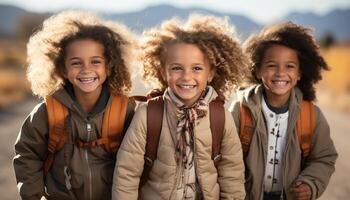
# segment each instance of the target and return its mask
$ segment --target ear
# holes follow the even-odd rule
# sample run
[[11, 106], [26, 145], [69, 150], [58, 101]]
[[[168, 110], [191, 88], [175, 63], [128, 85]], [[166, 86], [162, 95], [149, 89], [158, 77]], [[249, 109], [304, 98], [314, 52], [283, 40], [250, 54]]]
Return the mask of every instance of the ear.
[[108, 78], [111, 74], [111, 70], [113, 70], [108, 66], [106, 66], [106, 73]]
[[216, 73], [216, 68], [213, 67], [209, 72], [208, 81], [206, 82], [210, 83], [211, 83], [211, 82], [213, 79]]
[[66, 79], [67, 77], [68, 79], [67, 75], [67, 71], [65, 66], [61, 66], [61, 68], [60, 66], [58, 70], [61, 76]]
[[256, 68], [253, 73], [254, 73], [255, 77], [259, 80], [261, 79], [261, 72], [260, 68]]
[[161, 74], [161, 76], [162, 76], [164, 80], [166, 80], [167, 74], [166, 73], [165, 66], [160, 66], [160, 70], [159, 70]]

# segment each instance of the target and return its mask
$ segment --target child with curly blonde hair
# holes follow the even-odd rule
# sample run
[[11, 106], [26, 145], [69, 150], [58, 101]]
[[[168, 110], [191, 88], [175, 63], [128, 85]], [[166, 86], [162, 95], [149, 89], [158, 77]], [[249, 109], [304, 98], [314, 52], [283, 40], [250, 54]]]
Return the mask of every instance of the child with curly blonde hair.
[[[220, 97], [228, 96], [233, 87], [239, 83], [242, 79], [241, 73], [246, 65], [246, 59], [234, 34], [233, 27], [226, 21], [217, 17], [192, 15], [185, 24], [174, 19], [163, 22], [161, 28], [152, 30], [144, 33], [145, 40], [142, 46], [143, 52], [142, 60], [144, 65], [144, 79], [148, 80], [163, 94], [161, 98], [164, 102], [162, 124], [157, 154], [147, 180], [139, 187], [140, 178], [143, 171], [147, 132], [147, 109], [149, 103], [142, 104], [137, 110], [118, 153], [115, 171], [112, 195], [113, 199], [172, 199], [244, 199], [244, 168], [241, 147], [232, 116], [228, 111], [222, 110], [224, 116], [223, 135], [220, 152], [221, 160], [218, 161], [212, 157], [212, 139], [209, 104]], [[217, 161], [217, 165], [213, 162]]]
[[[48, 118], [50, 117], [48, 102], [43, 102], [36, 106], [24, 122], [15, 145], [14, 167], [21, 199], [110, 199], [113, 173], [117, 151], [121, 139], [113, 140], [113, 145], [101, 139], [104, 116], [108, 114], [106, 110], [117, 96], [125, 102], [124, 114], [114, 121], [120, 120], [125, 131], [129, 124], [134, 113], [135, 101], [129, 101], [126, 95], [131, 87], [131, 82], [129, 70], [133, 57], [132, 53], [136, 44], [130, 32], [123, 25], [105, 21], [88, 12], [76, 11], [64, 11], [45, 20], [41, 29], [31, 37], [27, 45], [29, 66], [27, 75], [32, 87], [33, 93], [47, 100], [51, 98], [68, 111], [68, 115], [64, 118], [63, 132], [58, 137], [63, 141], [61, 149], [57, 149], [54, 139], [51, 135], [51, 125]], [[54, 151], [50, 150], [51, 141], [54, 145]], [[110, 112], [123, 112], [120, 110], [113, 110]]]
[[[246, 183], [247, 199], [256, 200], [269, 199], [292, 199], [305, 200], [318, 198], [325, 190], [331, 176], [335, 169], [335, 164], [337, 153], [330, 135], [330, 129], [326, 119], [319, 108], [312, 103], [316, 98], [314, 85], [321, 79], [321, 71], [328, 70], [328, 66], [320, 54], [318, 46], [309, 29], [291, 22], [286, 22], [267, 27], [257, 34], [252, 35], [244, 44], [245, 52], [249, 55], [251, 62], [250, 82], [252, 86], [242, 91], [238, 97], [238, 101], [232, 104], [232, 113], [238, 129], [242, 135], [247, 131], [251, 130], [250, 142], [245, 137], [241, 136], [246, 167]], [[245, 113], [250, 113], [252, 124], [246, 126], [241, 120], [247, 119]], [[301, 132], [303, 124], [310, 126], [309, 132]], [[309, 115], [301, 114], [309, 111]]]

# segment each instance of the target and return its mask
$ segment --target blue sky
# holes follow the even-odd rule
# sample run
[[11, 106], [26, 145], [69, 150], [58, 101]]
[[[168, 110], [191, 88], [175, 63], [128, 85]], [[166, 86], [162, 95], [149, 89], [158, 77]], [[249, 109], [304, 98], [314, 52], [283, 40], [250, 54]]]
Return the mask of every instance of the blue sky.
[[37, 12], [54, 11], [65, 9], [85, 9], [106, 12], [117, 12], [121, 13], [140, 10], [151, 5], [164, 4], [168, 4], [182, 8], [195, 7], [199, 7], [206, 8], [211, 10], [233, 14], [242, 14], [260, 23], [270, 22], [279, 18], [293, 11], [304, 12], [312, 12], [321, 15], [326, 13], [333, 9], [350, 8], [350, 0], [129, 0], [125, 1], [119, 0], [0, 0], [0, 4], [6, 4], [15, 5], [28, 10]]

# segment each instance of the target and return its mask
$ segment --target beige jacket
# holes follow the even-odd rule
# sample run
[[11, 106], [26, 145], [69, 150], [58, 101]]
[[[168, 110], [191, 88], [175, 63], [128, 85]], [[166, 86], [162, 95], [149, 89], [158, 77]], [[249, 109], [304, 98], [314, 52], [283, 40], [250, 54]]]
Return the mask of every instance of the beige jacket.
[[[330, 135], [330, 129], [328, 124], [320, 109], [316, 105], [316, 127], [314, 131], [310, 153], [302, 168], [301, 165], [301, 153], [296, 132], [296, 124], [300, 109], [299, 109], [302, 98], [302, 93], [298, 88], [294, 88], [291, 93], [289, 104], [289, 113], [287, 133], [287, 142], [282, 165], [283, 187], [287, 200], [296, 199], [290, 191], [294, 183], [299, 180], [303, 181], [310, 185], [312, 189], [312, 199], [318, 198], [325, 190], [328, 184], [330, 178], [335, 169], [335, 162], [337, 158], [337, 153]], [[238, 96], [238, 101], [233, 104], [231, 108], [236, 125], [239, 131], [239, 107], [240, 103], [248, 107], [252, 113], [253, 123], [255, 130], [250, 146], [249, 153], [245, 159], [246, 169], [246, 188], [247, 194], [246, 199], [253, 200], [263, 200], [263, 185], [267, 152], [267, 131], [261, 106], [261, 102], [263, 86], [259, 85], [248, 88]]]
[[[211, 136], [209, 120], [209, 113], [204, 117], [198, 120], [195, 127], [195, 149], [194, 157], [197, 176], [204, 199], [208, 200], [227, 199], [244, 199], [245, 195], [244, 188], [244, 166], [242, 156], [241, 146], [231, 114], [225, 110], [225, 123], [224, 132], [221, 149], [222, 158], [219, 163], [217, 171], [211, 158]], [[117, 157], [112, 192], [112, 199], [119, 200], [136, 200], [138, 197], [138, 189], [140, 177], [143, 171], [146, 140], [147, 121], [146, 117], [147, 111], [147, 104], [142, 104], [137, 110], [120, 148]], [[141, 190], [140, 197], [147, 200], [168, 199], [175, 199], [174, 192], [176, 189], [175, 184], [180, 172], [175, 160], [175, 146], [171, 135], [171, 131], [175, 131], [177, 120], [175, 113], [175, 105], [165, 98], [164, 113], [157, 157], [150, 173], [149, 178]], [[216, 98], [217, 94], [215, 93], [210, 97], [210, 101]]]

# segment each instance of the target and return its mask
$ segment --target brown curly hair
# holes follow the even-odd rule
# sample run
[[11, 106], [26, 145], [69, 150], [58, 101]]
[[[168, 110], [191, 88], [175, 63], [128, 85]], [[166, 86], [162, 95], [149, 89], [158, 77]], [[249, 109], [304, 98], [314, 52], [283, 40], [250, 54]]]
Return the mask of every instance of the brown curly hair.
[[266, 51], [272, 46], [276, 44], [283, 45], [296, 51], [299, 59], [301, 75], [301, 79], [297, 83], [297, 85], [301, 90], [303, 94], [303, 99], [311, 101], [316, 100], [316, 92], [314, 86], [318, 81], [322, 79], [321, 72], [323, 70], [329, 70], [329, 67], [319, 52], [319, 47], [311, 33], [312, 30], [292, 22], [285, 22], [273, 25], [267, 27], [257, 34], [254, 34], [246, 40], [243, 46], [245, 52], [250, 58], [250, 76], [249, 74], [250, 83], [261, 83], [261, 80], [256, 77], [256, 72], [259, 70]]
[[45, 20], [41, 29], [31, 37], [27, 45], [28, 58], [27, 59], [29, 65], [27, 72], [28, 79], [31, 83], [33, 93], [42, 97], [52, 94], [64, 85], [66, 80], [63, 75], [64, 71], [64, 64], [66, 53], [66, 47], [72, 42], [81, 39], [91, 39], [104, 45], [104, 55], [107, 61], [107, 67], [110, 73], [108, 78], [108, 82], [111, 93], [116, 94], [124, 94], [130, 91], [132, 85], [129, 70], [129, 66], [132, 64], [137, 44], [133, 37], [126, 27], [118, 23], [104, 21], [100, 19], [92, 13], [80, 11], [64, 11]]
[[247, 60], [235, 35], [234, 28], [228, 23], [227, 19], [223, 19], [212, 16], [204, 16], [195, 14], [189, 17], [186, 23], [181, 22], [175, 18], [163, 22], [159, 30], [155, 29], [144, 32], [145, 40], [141, 47], [143, 51], [141, 57], [144, 67], [143, 78], [150, 83], [156, 88], [160, 90], [166, 89], [167, 85], [166, 81], [161, 73], [164, 63], [165, 55], [169, 46], [175, 43], [186, 43], [196, 45], [204, 54], [209, 61], [211, 68], [216, 68], [216, 73], [210, 84], [220, 95], [228, 95], [236, 85], [242, 82], [245, 69], [247, 69]]

